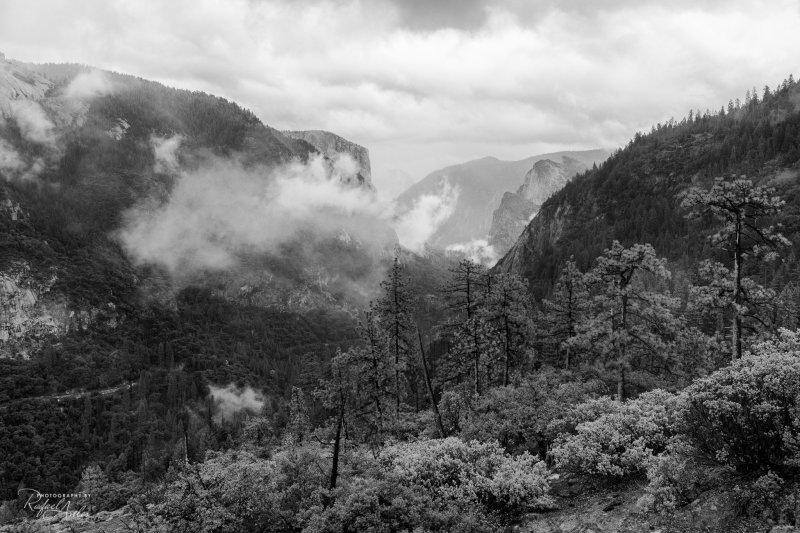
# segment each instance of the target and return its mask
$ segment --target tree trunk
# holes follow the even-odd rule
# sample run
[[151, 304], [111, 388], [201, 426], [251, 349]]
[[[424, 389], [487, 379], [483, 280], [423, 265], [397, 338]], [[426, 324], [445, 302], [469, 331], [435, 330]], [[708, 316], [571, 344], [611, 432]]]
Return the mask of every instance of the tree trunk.
[[619, 401], [624, 401], [625, 397], [624, 391], [625, 385], [625, 371], [623, 366], [620, 371], [618, 378], [617, 387], [617, 396]]
[[736, 242], [734, 254], [734, 283], [733, 306], [732, 343], [732, 359], [735, 360], [741, 358], [742, 350], [742, 325], [741, 312], [739, 306], [741, 298], [741, 285], [742, 273], [741, 262], [742, 258], [741, 245], [741, 222], [737, 216], [736, 229]]
[[428, 371], [421, 334], [418, 328], [418, 335], [420, 347], [420, 353], [424, 377], [427, 389], [435, 416], [437, 427], [442, 438], [447, 437], [443, 424], [440, 412], [435, 398], [430, 376]]
[[331, 490], [336, 488], [338, 473], [338, 466], [340, 455], [340, 450], [341, 436], [344, 418], [344, 407], [342, 406], [340, 410], [334, 444], [332, 463], [330, 478], [330, 485], [329, 487]]
[[480, 356], [477, 350], [474, 356], [474, 391], [476, 395], [480, 395], [480, 373], [479, 358]]
[[511, 335], [507, 317], [504, 318], [505, 334], [505, 344], [504, 365], [503, 386], [508, 386], [509, 384], [510, 348], [510, 335]]

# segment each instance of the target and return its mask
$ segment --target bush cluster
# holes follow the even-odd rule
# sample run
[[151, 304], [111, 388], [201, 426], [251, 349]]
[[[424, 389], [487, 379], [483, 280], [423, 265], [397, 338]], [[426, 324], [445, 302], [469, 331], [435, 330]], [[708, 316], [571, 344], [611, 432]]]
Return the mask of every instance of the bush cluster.
[[574, 434], [561, 434], [550, 453], [557, 467], [576, 472], [613, 477], [622, 477], [643, 472], [650, 458], [664, 450], [673, 434], [676, 420], [676, 396], [665, 391], [655, 390], [642, 395], [637, 399], [626, 402], [601, 403], [594, 402], [590, 405], [594, 407], [613, 408], [595, 419], [577, 424]]

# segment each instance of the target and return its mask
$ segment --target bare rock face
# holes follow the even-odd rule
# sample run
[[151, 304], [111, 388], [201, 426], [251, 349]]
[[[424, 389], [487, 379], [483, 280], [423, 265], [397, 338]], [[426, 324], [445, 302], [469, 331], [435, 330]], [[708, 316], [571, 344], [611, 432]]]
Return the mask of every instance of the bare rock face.
[[[397, 197], [397, 207], [401, 213], [411, 209], [425, 196], [442, 197], [442, 190], [452, 190], [457, 192], [451, 214], [439, 224], [426, 243], [434, 249], [445, 249], [450, 246], [490, 237], [494, 211], [498, 208], [507, 192], [519, 190], [521, 182], [528, 201], [538, 204], [562, 187], [571, 176], [581, 168], [587, 168], [606, 159], [609, 153], [601, 148], [596, 150], [561, 152], [543, 154], [516, 161], [505, 161], [489, 157], [447, 167], [433, 172], [409, 188]], [[536, 163], [549, 159], [547, 165], [536, 167]], [[550, 172], [551, 166], [562, 167], [556, 172]], [[502, 253], [508, 247], [504, 245], [495, 251]]]
[[321, 130], [310, 130], [306, 131], [285, 131], [281, 133], [290, 138], [303, 140], [311, 145], [328, 158], [335, 158], [337, 154], [346, 154], [351, 156], [359, 166], [357, 177], [359, 185], [365, 186], [370, 189], [374, 188], [372, 183], [370, 162], [368, 149], [333, 133]]
[[21, 62], [7, 60], [0, 56], [0, 114], [10, 114], [10, 102], [14, 100], [26, 99], [39, 100], [45, 97], [45, 94], [54, 84]]
[[115, 327], [117, 318], [113, 304], [108, 304], [108, 308], [104, 309], [93, 308], [81, 309], [72, 308], [65, 297], [52, 289], [58, 277], [54, 269], [50, 274], [49, 278], [42, 280], [40, 276], [35, 276], [29, 263], [20, 262], [5, 270], [0, 272], [0, 358], [27, 358], [47, 341], [77, 329], [85, 329], [92, 323], [99, 319], [105, 320], [107, 326]]
[[489, 237], [489, 244], [501, 255], [509, 251], [547, 198], [562, 188], [576, 174], [587, 169], [585, 164], [568, 156], [563, 156], [560, 163], [548, 159], [538, 160], [526, 174], [522, 184], [516, 193], [507, 192], [503, 197], [499, 206], [494, 212]]
[[494, 212], [489, 238], [489, 244], [501, 255], [505, 254], [514, 244], [519, 236], [524, 230], [530, 220], [540, 207], [517, 193], [506, 192], [499, 206]]
[[560, 163], [547, 159], [537, 161], [526, 174], [522, 185], [516, 193], [527, 200], [537, 205], [541, 204], [554, 193], [562, 188], [576, 174], [587, 169], [586, 165], [575, 159], [564, 155]]

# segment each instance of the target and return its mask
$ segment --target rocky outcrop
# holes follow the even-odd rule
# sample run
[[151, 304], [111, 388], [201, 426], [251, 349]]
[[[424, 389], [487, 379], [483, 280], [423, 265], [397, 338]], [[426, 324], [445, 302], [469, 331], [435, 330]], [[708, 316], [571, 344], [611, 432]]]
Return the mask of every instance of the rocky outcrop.
[[540, 207], [517, 193], [506, 192], [499, 206], [494, 212], [488, 242], [500, 255], [505, 254], [513, 245], [525, 228], [530, 220]]
[[[441, 196], [443, 190], [456, 190], [458, 195], [451, 213], [433, 232], [427, 244], [438, 249], [445, 249], [449, 246], [487, 238], [491, 234], [495, 211], [501, 203], [506, 193], [515, 190], [519, 192], [521, 183], [528, 200], [538, 205], [564, 184], [558, 176], [550, 176], [549, 164], [563, 166], [558, 175], [576, 171], [571, 169], [589, 167], [606, 159], [608, 152], [599, 149], [595, 150], [544, 154], [517, 161], [505, 161], [490, 157], [452, 166], [433, 172], [398, 196], [397, 205], [400, 212], [412, 209], [425, 197]], [[548, 164], [534, 171], [538, 162], [549, 160]]]
[[17, 263], [0, 273], [0, 358], [26, 358], [50, 338], [62, 336], [75, 329], [85, 329], [99, 318], [105, 321], [107, 326], [114, 327], [117, 322], [116, 310], [112, 303], [105, 309], [92, 308], [75, 310], [69, 307], [65, 298], [52, 289], [58, 278], [54, 269], [44, 281], [33, 273], [30, 265], [26, 263]]
[[303, 140], [311, 145], [328, 158], [335, 158], [337, 154], [346, 154], [352, 157], [359, 166], [357, 177], [359, 185], [365, 186], [371, 189], [373, 188], [369, 155], [369, 151], [364, 147], [335, 134], [327, 131], [319, 130], [309, 130], [307, 131], [283, 131], [282, 134], [290, 138]]
[[523, 183], [515, 193], [506, 192], [499, 206], [493, 214], [492, 224], [489, 234], [489, 243], [499, 255], [503, 255], [512, 247], [546, 199], [562, 188], [576, 174], [587, 169], [585, 164], [569, 156], [563, 156], [560, 163], [548, 159], [538, 160], [526, 174]]
[[10, 102], [14, 100], [26, 99], [33, 100], [39, 100], [45, 97], [46, 92], [54, 86], [52, 82], [26, 65], [22, 63], [0, 57], [0, 114], [10, 114]]
[[536, 205], [540, 205], [554, 193], [562, 188], [576, 174], [587, 169], [587, 165], [569, 156], [563, 156], [560, 163], [547, 159], [537, 161], [526, 174], [522, 185], [516, 193]]

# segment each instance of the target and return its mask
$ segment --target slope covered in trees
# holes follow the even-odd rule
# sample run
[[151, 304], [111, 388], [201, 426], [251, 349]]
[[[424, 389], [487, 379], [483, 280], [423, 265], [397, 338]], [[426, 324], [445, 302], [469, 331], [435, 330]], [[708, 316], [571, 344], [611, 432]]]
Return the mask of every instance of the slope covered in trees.
[[[711, 255], [706, 220], [688, 221], [681, 205], [683, 195], [690, 186], [701, 185], [708, 188], [718, 176], [744, 175], [755, 183], [775, 187], [788, 204], [781, 218], [784, 235], [793, 242], [800, 242], [800, 229], [797, 222], [800, 209], [798, 180], [800, 155], [800, 87], [791, 77], [774, 89], [765, 88], [761, 94], [749, 90], [743, 103], [738, 100], [713, 111], [692, 111], [680, 121], [673, 120], [654, 126], [649, 134], [636, 134], [629, 144], [598, 167], [578, 176], [546, 202], [509, 252], [496, 266], [497, 271], [518, 273], [528, 280], [533, 291], [539, 297], [549, 294], [562, 266], [571, 256], [583, 270], [615, 239], [624, 244], [649, 243], [683, 272], [694, 260]], [[772, 283], [784, 284], [795, 263], [794, 254], [790, 253], [787, 262], [764, 273]]]

